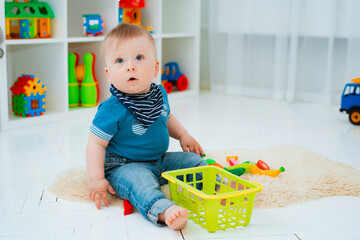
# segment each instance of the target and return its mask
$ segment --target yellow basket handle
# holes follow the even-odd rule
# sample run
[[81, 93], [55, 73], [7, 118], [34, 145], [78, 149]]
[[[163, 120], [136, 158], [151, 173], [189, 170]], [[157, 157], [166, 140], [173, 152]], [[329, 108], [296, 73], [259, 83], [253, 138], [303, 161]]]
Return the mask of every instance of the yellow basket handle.
[[195, 190], [189, 189], [187, 189], [187, 191], [195, 195], [197, 195], [199, 194], [194, 191]]
[[170, 178], [167, 178], [167, 180], [175, 184], [178, 183], [176, 181]]

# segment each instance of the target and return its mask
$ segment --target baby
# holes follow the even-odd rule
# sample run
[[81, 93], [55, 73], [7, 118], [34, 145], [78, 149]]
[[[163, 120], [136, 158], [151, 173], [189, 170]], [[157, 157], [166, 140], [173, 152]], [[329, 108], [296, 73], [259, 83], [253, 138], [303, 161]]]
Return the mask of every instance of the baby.
[[[161, 185], [168, 183], [161, 176], [162, 172], [179, 169], [208, 165], [198, 155], [204, 153], [199, 143], [191, 136], [170, 111], [169, 103], [165, 89], [160, 85], [152, 83], [153, 78], [159, 74], [159, 62], [157, 58], [155, 43], [151, 34], [141, 27], [125, 23], [121, 23], [106, 36], [101, 48], [102, 56], [105, 62], [105, 72], [111, 85], [110, 90], [111, 96], [99, 105], [97, 113], [90, 128], [90, 133], [86, 150], [86, 159], [88, 175], [90, 180], [89, 189], [89, 196], [95, 203], [97, 208], [101, 209], [101, 199], [108, 207], [107, 191], [129, 201], [146, 218], [159, 226], [166, 225], [175, 230], [181, 230], [186, 226], [188, 214], [186, 209], [178, 206], [164, 196], [160, 189]], [[184, 152], [166, 152], [169, 144], [169, 136], [178, 140]]]

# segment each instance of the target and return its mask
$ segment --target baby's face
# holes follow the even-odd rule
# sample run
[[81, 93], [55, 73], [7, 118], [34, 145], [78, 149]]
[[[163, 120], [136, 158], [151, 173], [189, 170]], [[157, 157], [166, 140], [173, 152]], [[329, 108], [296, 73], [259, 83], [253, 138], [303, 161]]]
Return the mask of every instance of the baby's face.
[[145, 36], [141, 36], [122, 41], [116, 47], [107, 50], [107, 55], [105, 58], [106, 66], [105, 71], [107, 75], [109, 82], [113, 84], [119, 91], [130, 94], [140, 94], [147, 93], [150, 89], [151, 83], [154, 77], [156, 77], [159, 71], [159, 62], [156, 58], [155, 52], [156, 50], [151, 41]]

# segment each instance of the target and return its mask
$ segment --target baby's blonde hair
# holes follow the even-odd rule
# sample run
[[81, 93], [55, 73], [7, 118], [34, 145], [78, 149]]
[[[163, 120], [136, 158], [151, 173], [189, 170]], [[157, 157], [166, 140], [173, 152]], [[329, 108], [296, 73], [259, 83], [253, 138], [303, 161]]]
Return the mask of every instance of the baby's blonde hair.
[[115, 46], [121, 41], [127, 40], [132, 38], [145, 36], [150, 40], [154, 47], [155, 51], [155, 57], [156, 55], [156, 51], [155, 42], [152, 36], [145, 28], [132, 24], [122, 22], [110, 31], [107, 35], [102, 43], [100, 52], [101, 56], [105, 63], [106, 64], [105, 58], [108, 53], [109, 49]]

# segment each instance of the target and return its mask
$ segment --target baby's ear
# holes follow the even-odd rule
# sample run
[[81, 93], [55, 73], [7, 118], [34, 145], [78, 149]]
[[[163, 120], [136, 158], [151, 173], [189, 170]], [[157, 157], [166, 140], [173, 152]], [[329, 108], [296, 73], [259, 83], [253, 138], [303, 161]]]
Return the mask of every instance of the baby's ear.
[[159, 61], [160, 60], [156, 59], [155, 68], [155, 72], [154, 77], [157, 77], [159, 72]]
[[109, 73], [107, 68], [105, 66], [104, 70], [106, 74], [108, 80], [111, 84], [110, 79]]

